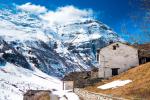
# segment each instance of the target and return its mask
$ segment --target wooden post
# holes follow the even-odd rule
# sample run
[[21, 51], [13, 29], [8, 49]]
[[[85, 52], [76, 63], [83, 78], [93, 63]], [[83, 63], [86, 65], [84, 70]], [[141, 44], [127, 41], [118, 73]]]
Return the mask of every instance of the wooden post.
[[74, 93], [75, 82], [73, 79], [73, 91]]
[[63, 90], [65, 90], [65, 85], [64, 87], [65, 83], [63, 80]]

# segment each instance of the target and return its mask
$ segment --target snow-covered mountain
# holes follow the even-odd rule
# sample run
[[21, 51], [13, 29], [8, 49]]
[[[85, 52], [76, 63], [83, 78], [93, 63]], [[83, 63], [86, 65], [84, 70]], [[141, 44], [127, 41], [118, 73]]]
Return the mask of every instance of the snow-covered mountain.
[[92, 18], [82, 18], [75, 21], [71, 21], [61, 24], [56, 23], [50, 24], [47, 20], [42, 17], [45, 15], [39, 15], [21, 10], [18, 8], [13, 6], [11, 9], [6, 7], [0, 10], [0, 57], [3, 61], [15, 64], [17, 66], [29, 69], [33, 71], [37, 68], [42, 71], [50, 75], [58, 77], [62, 77], [66, 74], [70, 72], [77, 71], [89, 70], [97, 65], [96, 60], [96, 50], [108, 44], [113, 41], [118, 41], [122, 40], [118, 36], [113, 30], [103, 23], [99, 22]]

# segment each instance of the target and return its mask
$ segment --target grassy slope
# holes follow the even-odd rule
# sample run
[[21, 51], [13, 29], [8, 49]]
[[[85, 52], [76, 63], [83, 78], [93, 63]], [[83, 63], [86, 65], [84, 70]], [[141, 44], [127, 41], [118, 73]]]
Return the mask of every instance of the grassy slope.
[[[109, 94], [122, 97], [129, 99], [144, 100], [150, 100], [150, 63], [146, 63], [146, 64], [141, 65], [135, 68], [131, 69], [128, 71], [117, 76], [110, 78], [112, 79], [107, 80], [103, 80], [103, 81], [99, 83], [94, 86], [91, 86], [84, 89], [86, 89], [90, 91], [100, 93]], [[119, 79], [123, 79], [121, 80], [129, 79], [133, 81], [133, 82], [121, 87], [114, 89], [102, 90], [97, 88], [97, 86], [99, 86], [106, 83], [110, 82], [114, 80], [118, 80]]]

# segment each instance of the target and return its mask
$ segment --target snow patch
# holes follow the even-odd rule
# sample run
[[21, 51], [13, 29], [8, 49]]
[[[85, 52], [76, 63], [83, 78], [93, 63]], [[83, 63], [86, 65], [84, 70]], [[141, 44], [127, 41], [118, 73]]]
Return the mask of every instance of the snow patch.
[[112, 82], [111, 82], [97, 87], [97, 88], [105, 90], [106, 89], [111, 89], [123, 86], [133, 81], [131, 80], [117, 80]]

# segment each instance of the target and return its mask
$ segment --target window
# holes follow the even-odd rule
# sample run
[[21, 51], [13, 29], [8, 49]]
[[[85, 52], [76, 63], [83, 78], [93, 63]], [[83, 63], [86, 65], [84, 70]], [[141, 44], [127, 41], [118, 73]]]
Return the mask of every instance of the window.
[[119, 47], [119, 44], [116, 44], [117, 47]]
[[99, 63], [99, 54], [100, 50], [97, 50], [96, 55], [96, 59]]
[[116, 50], [116, 46], [114, 44], [113, 49], [114, 50]]
[[120, 68], [112, 68], [112, 76], [118, 75], [118, 69]]
[[99, 54], [97, 52], [97, 56], [95, 57], [97, 57], [97, 61], [99, 61]]

